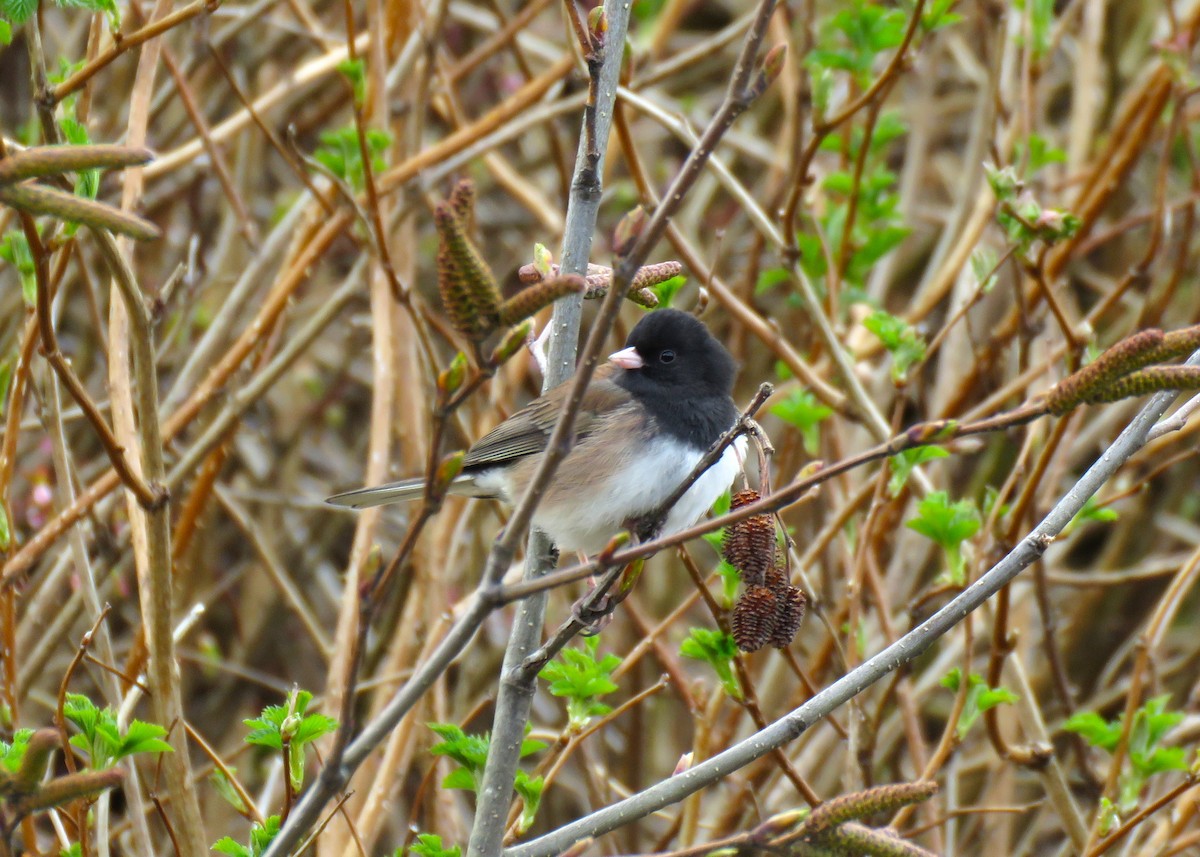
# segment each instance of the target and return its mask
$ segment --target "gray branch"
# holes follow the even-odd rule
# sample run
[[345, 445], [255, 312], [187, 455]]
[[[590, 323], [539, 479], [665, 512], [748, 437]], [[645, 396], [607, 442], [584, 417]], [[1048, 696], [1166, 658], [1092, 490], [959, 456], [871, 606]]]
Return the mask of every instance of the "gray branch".
[[[536, 686], [536, 676], [518, 676], [520, 666], [541, 641], [547, 595], [546, 591], [519, 602], [504, 659], [493, 723], [490, 746], [468, 848], [468, 857], [483, 857], [500, 852], [512, 798], [514, 779]], [[583, 119], [565, 223], [560, 273], [586, 275], [602, 192], [603, 167], [624, 51], [630, 4], [621, 0], [607, 0], [604, 6], [609, 25], [603, 47], [603, 60], [597, 79], [592, 81], [594, 120]], [[557, 301], [553, 312], [543, 392], [564, 382], [574, 374], [582, 312], [583, 294]], [[525, 557], [524, 580], [538, 579], [553, 567], [552, 544], [545, 534], [531, 528]]]

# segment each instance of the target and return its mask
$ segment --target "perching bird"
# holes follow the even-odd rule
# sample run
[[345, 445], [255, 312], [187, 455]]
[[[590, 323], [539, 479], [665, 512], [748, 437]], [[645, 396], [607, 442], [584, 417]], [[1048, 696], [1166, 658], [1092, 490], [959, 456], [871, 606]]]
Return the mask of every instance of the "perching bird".
[[[690, 473], [702, 455], [738, 420], [739, 413], [730, 395], [737, 368], [731, 356], [699, 320], [679, 310], [663, 309], [645, 315], [632, 330], [623, 349], [609, 356], [609, 362], [597, 369], [576, 418], [574, 446], [557, 469], [531, 521], [562, 550], [595, 554], [632, 521], [653, 513]], [[509, 417], [472, 446], [466, 454], [461, 474], [451, 483], [450, 493], [517, 502], [534, 475], [571, 384], [559, 385]], [[661, 533], [675, 533], [695, 523], [730, 485], [741, 468], [747, 441], [740, 436], [669, 511]], [[425, 483], [418, 477], [328, 497], [328, 503], [357, 509], [422, 497]]]

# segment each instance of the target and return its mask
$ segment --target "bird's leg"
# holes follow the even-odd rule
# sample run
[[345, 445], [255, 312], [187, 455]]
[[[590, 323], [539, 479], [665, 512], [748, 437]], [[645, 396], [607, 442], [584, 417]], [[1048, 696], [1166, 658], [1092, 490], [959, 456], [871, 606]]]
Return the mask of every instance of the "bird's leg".
[[643, 543], [651, 541], [659, 536], [666, 521], [666, 512], [656, 512], [639, 518], [630, 519], [625, 525], [628, 530], [634, 534], [638, 543]]
[[[616, 605], [609, 593], [597, 593], [597, 582], [594, 574], [587, 577], [588, 591], [572, 606], [572, 611], [585, 627], [580, 633], [585, 637], [597, 635], [607, 627], [612, 618], [612, 612]], [[583, 551], [576, 551], [580, 564], [586, 563], [589, 559]]]

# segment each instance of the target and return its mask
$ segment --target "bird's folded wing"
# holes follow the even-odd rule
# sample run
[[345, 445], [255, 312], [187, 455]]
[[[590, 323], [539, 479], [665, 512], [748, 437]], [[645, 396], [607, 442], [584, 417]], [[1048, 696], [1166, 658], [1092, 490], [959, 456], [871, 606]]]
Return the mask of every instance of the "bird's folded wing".
[[[569, 381], [534, 401], [508, 418], [479, 440], [468, 450], [463, 463], [464, 468], [475, 468], [505, 464], [522, 457], [542, 452], [546, 447], [569, 390]], [[577, 441], [595, 428], [603, 415], [618, 408], [629, 395], [609, 379], [609, 372], [599, 372], [586, 392], [583, 403], [576, 417], [574, 432]]]

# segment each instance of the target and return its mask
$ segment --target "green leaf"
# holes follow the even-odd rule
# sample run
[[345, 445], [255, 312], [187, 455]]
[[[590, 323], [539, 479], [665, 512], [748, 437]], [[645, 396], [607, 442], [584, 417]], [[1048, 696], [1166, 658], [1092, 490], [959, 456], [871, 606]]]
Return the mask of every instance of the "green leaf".
[[[925, 6], [921, 21], [921, 28], [927, 34], [962, 21], [964, 16], [949, 11], [958, 0], [933, 0]], [[905, 3], [906, 7], [912, 8], [912, 3]]]
[[1075, 714], [1064, 723], [1063, 727], [1066, 731], [1081, 735], [1089, 745], [1111, 751], [1116, 747], [1120, 739], [1122, 728], [1119, 721], [1108, 722], [1096, 712], [1082, 711]]
[[338, 720], [323, 714], [308, 714], [303, 717], [291, 740], [292, 746], [296, 747], [311, 743], [326, 735], [335, 732], [338, 726]]
[[[208, 781], [222, 798], [228, 803], [240, 814], [245, 814], [248, 808], [241, 796], [233, 786], [229, 777], [222, 770], [218, 769], [210, 774]], [[229, 767], [230, 772], [236, 772], [235, 768]]]
[[1035, 59], [1040, 59], [1048, 50], [1050, 42], [1050, 34], [1054, 18], [1054, 0], [1014, 0], [1014, 7], [1023, 14], [1029, 9], [1029, 26], [1032, 54]]
[[161, 726], [137, 720], [133, 720], [130, 724], [124, 736], [120, 738], [116, 755], [117, 759], [136, 753], [147, 752], [173, 752], [173, 748], [161, 738], [166, 736], [167, 730]]
[[742, 699], [742, 691], [732, 669], [732, 662], [737, 653], [736, 644], [731, 636], [720, 631], [701, 628], [691, 628], [689, 637], [683, 640], [680, 646], [680, 654], [685, 657], [706, 662], [713, 667], [727, 694], [736, 699]]
[[863, 320], [864, 326], [877, 337], [892, 356], [892, 377], [898, 383], [905, 383], [910, 368], [924, 360], [926, 349], [926, 343], [913, 327], [903, 320], [882, 310], [877, 310]]
[[991, 164], [985, 164], [985, 176], [994, 194], [998, 201], [1011, 200], [1019, 193], [1023, 185], [1016, 174], [1015, 168], [1010, 165], [1001, 169]]
[[644, 26], [652, 24], [658, 17], [666, 4], [666, 0], [635, 0], [630, 11], [633, 18], [640, 24]]
[[[21, 729], [14, 732], [12, 744], [0, 740], [0, 767], [11, 773], [16, 773], [20, 767], [27, 747], [28, 741], [34, 730], [30, 729]], [[2, 513], [2, 507], [0, 507], [0, 513]]]
[[[60, 118], [58, 123], [66, 141], [73, 145], [86, 145], [92, 143], [87, 127], [71, 116], [65, 116]], [[95, 199], [99, 191], [100, 169], [89, 169], [80, 171], [76, 175], [76, 180], [74, 188], [75, 194], [88, 199]]]
[[564, 649], [555, 660], [547, 664], [540, 673], [540, 677], [549, 682], [548, 689], [552, 695], [567, 698], [569, 723], [572, 729], [581, 730], [592, 717], [606, 714], [611, 708], [597, 701], [599, 697], [616, 691], [619, 687], [610, 679], [611, 675], [621, 663], [621, 658], [611, 653], [598, 659], [599, 636], [593, 636], [585, 640], [583, 649]]
[[474, 776], [471, 771], [464, 767], [459, 767], [454, 769], [451, 773], [444, 778], [441, 785], [446, 789], [454, 789], [465, 790], [475, 792], [477, 789], [477, 784]]
[[[960, 739], [964, 738], [971, 728], [986, 711], [1001, 704], [1011, 704], [1020, 699], [1018, 695], [1003, 687], [991, 688], [987, 687], [985, 679], [980, 675], [972, 673], [969, 677], [967, 695], [957, 726], [957, 734]], [[961, 669], [953, 668], [941, 681], [942, 686], [957, 693], [961, 685]]]
[[788, 398], [772, 406], [769, 412], [800, 430], [805, 450], [809, 455], [816, 455], [819, 448], [819, 424], [834, 413], [833, 409], [819, 402], [809, 390], [795, 389], [789, 394]]
[[852, 262], [856, 278], [861, 279], [881, 258], [894, 249], [912, 232], [909, 228], [898, 226], [885, 226], [871, 232], [864, 243], [854, 253]]
[[1024, 144], [1018, 143], [1014, 152], [1014, 161], [1018, 163], [1027, 162], [1028, 175], [1032, 176], [1051, 163], [1066, 163], [1067, 158], [1064, 150], [1050, 145], [1042, 135], [1035, 133], [1031, 133]]
[[27, 306], [32, 307], [36, 305], [36, 275], [35, 264], [29, 244], [23, 232], [15, 230], [5, 234], [3, 241], [0, 245], [0, 258], [11, 264], [18, 273], [22, 288], [22, 296]]
[[282, 706], [268, 706], [263, 709], [260, 718], [243, 719], [243, 724], [252, 730], [244, 739], [245, 743], [277, 750], [282, 750], [281, 723], [287, 715], [287, 709]]
[[934, 541], [942, 547], [949, 562], [948, 580], [956, 586], [965, 583], [965, 561], [961, 549], [961, 544], [976, 534], [982, 526], [982, 519], [977, 508], [968, 499], [951, 504], [947, 492], [941, 491], [931, 493], [918, 504], [918, 517], [905, 522], [908, 527]]
[[658, 299], [658, 305], [654, 309], [659, 309], [670, 307], [673, 299], [686, 283], [686, 277], [682, 275], [677, 275], [655, 285], [650, 287], [650, 291], [653, 292]]
[[351, 85], [355, 104], [362, 106], [366, 99], [366, 75], [365, 62], [360, 58], [351, 59], [347, 58], [336, 65], [337, 71], [347, 78]]
[[252, 857], [260, 857], [266, 850], [280, 830], [281, 826], [280, 816], [272, 815], [267, 818], [262, 825], [256, 824], [252, 826], [250, 844]]
[[545, 782], [543, 776], [531, 777], [524, 771], [519, 769], [515, 773], [514, 789], [521, 797], [524, 804], [518, 824], [518, 833], [524, 833], [532, 826], [543, 794]]
[[249, 846], [244, 846], [227, 836], [212, 845], [212, 850], [233, 857], [259, 857], [263, 854], [279, 832], [281, 824], [279, 815], [271, 815], [261, 824], [256, 823], [251, 827]]
[[[741, 580], [741, 575], [737, 568], [723, 558], [717, 565], [716, 573], [722, 582], [722, 589], [723, 601], [727, 608], [733, 606]], [[715, 547], [720, 551], [720, 544]], [[724, 529], [720, 532], [723, 537]]]
[[539, 740], [526, 738], [521, 745], [519, 757], [524, 758], [532, 754], [540, 751], [544, 749], [548, 746], [545, 742]]
[[108, 19], [110, 29], [114, 32], [119, 31], [121, 22], [120, 12], [113, 0], [56, 0], [61, 7], [83, 9], [88, 11], [105, 13]]
[[1088, 522], [1108, 523], [1119, 519], [1119, 512], [1107, 506], [1101, 506], [1094, 495], [1088, 498], [1081, 509], [1072, 519], [1064, 529], [1065, 533], [1076, 527]]
[[932, 460], [948, 457], [949, 453], [945, 449], [935, 446], [920, 446], [900, 452], [889, 459], [889, 465], [892, 474], [888, 482], [888, 489], [890, 496], [896, 497], [904, 487], [913, 470], [919, 465]]
[[[440, 836], [433, 834], [421, 833], [416, 836], [416, 842], [409, 847], [409, 852], [420, 857], [461, 857], [461, 850], [460, 846], [445, 847]], [[400, 857], [399, 850], [394, 857]]]
[[212, 850], [232, 857], [251, 857], [251, 853], [249, 848], [238, 843], [229, 836], [225, 836], [211, 846]]
[[998, 260], [996, 252], [990, 248], [982, 247], [973, 252], [970, 258], [971, 269], [981, 291], [985, 294], [990, 293], [998, 281], [995, 271]]
[[0, 0], [0, 16], [12, 24], [19, 25], [27, 21], [32, 15], [37, 6], [36, 0]]
[[12, 25], [7, 21], [0, 18], [0, 45], [6, 46], [12, 43]]
[[428, 723], [428, 727], [445, 740], [429, 748], [431, 754], [447, 756], [471, 772], [481, 771], [486, 763], [491, 737], [486, 733], [482, 735], [467, 735], [458, 725], [445, 723]]
[[821, 280], [826, 276], [828, 269], [827, 261], [820, 238], [816, 235], [805, 233], [798, 233], [796, 237], [797, 246], [801, 254], [801, 267], [809, 278], [815, 280]]
[[[346, 182], [355, 190], [362, 190], [365, 184], [365, 175], [357, 129], [354, 124], [340, 129], [324, 132], [319, 136], [320, 144], [313, 157], [334, 175]], [[365, 136], [368, 152], [371, 158], [372, 170], [377, 174], [387, 168], [383, 155], [392, 143], [391, 134], [379, 129], [366, 129]]]
[[781, 284], [789, 282], [791, 278], [791, 273], [785, 268], [777, 267], [767, 269], [760, 272], [756, 282], [755, 291], [755, 295], [761, 295]]
[[947, 491], [932, 492], [918, 504], [918, 517], [908, 522], [909, 527], [933, 540], [942, 546], [954, 545], [972, 537], [979, 531], [982, 523], [979, 512], [968, 499], [951, 504]]

